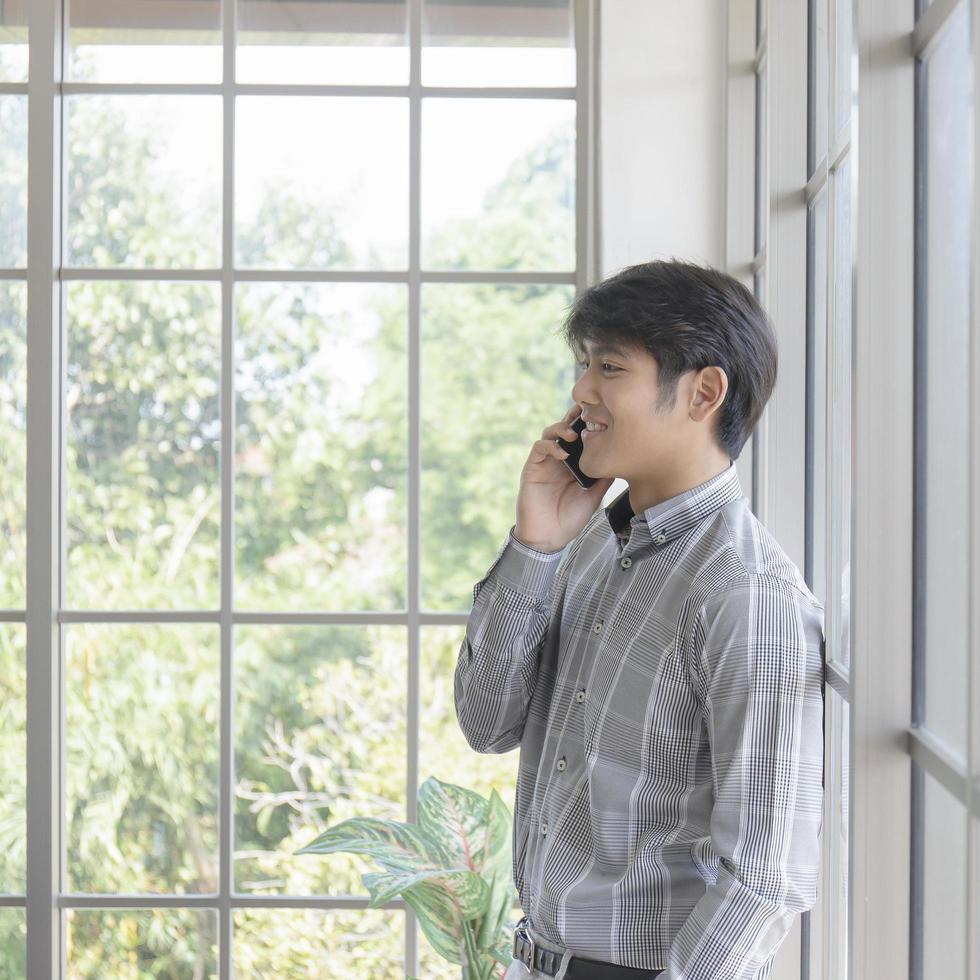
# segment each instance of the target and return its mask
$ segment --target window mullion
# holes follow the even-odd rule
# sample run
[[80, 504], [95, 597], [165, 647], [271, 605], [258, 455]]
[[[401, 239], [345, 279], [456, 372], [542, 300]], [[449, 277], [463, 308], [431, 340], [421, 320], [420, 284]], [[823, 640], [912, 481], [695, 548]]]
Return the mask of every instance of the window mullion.
[[235, 328], [234, 305], [234, 234], [235, 58], [237, 0], [222, 0], [223, 79], [221, 87], [223, 112], [221, 300], [222, 304], [221, 373], [221, 431], [220, 477], [221, 482], [220, 577], [220, 649], [219, 818], [218, 972], [220, 980], [230, 980], [232, 973], [232, 957], [234, 925], [231, 897], [234, 890], [234, 817], [235, 805], [234, 782], [234, 632], [232, 616], [234, 605], [234, 520], [233, 463], [235, 455], [234, 379], [235, 375], [234, 354]]
[[62, 973], [61, 911], [58, 902], [61, 878], [61, 779], [60, 734], [62, 730], [59, 609], [61, 569], [61, 405], [62, 351], [60, 286], [55, 276], [60, 254], [61, 179], [61, 57], [63, 25], [60, 0], [29, 4], [28, 161], [28, 230], [27, 417], [26, 518], [28, 547], [26, 575], [27, 769], [26, 821], [27, 831], [27, 965], [29, 976], [60, 977]]
[[[421, 449], [421, 229], [420, 217], [422, 97], [421, 82], [422, 0], [407, 0], [409, 40], [409, 161], [408, 360], [408, 420], [407, 609], [408, 613], [406, 695], [406, 819], [411, 823], [417, 821], [417, 798], [419, 742], [419, 706], [421, 573], [420, 569], [421, 531], [420, 523]], [[418, 976], [418, 926], [415, 911], [408, 906], [404, 919], [405, 962], [407, 975]]]

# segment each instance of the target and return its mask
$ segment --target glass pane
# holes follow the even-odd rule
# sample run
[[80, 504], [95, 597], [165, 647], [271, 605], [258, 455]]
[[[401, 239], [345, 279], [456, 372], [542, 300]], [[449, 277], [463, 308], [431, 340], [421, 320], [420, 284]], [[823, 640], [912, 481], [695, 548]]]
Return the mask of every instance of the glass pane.
[[9, 0], [0, 6], [0, 82], [26, 82], [28, 78], [28, 22], [29, 0]]
[[346, 853], [295, 855], [328, 827], [357, 816], [406, 821], [406, 636], [404, 627], [378, 626], [343, 626], [236, 626], [235, 671], [235, 747], [236, 795], [235, 883], [237, 891], [255, 894], [368, 895], [360, 874], [382, 870], [370, 858]]
[[[26, 631], [23, 623], [2, 623], [0, 627], [0, 787], [0, 893], [26, 894]], [[4, 950], [4, 939], [0, 937], [0, 953]], [[4, 958], [0, 955], [0, 980]]]
[[576, 69], [573, 14], [569, 0], [524, 0], [494, 5], [474, 0], [449, 3], [425, 0], [423, 9], [422, 85], [430, 86], [574, 86]]
[[834, 315], [830, 340], [830, 431], [832, 435], [830, 449], [830, 465], [831, 481], [829, 495], [831, 517], [830, 538], [831, 606], [828, 615], [827, 658], [845, 665], [849, 665], [850, 622], [851, 455], [852, 287], [852, 203], [851, 156], [846, 156], [836, 172], [830, 175], [830, 188], [833, 195], [834, 255]]
[[811, 402], [813, 495], [812, 518], [813, 580], [810, 587], [820, 602], [827, 608], [828, 497], [827, 489], [828, 459], [827, 344], [828, 338], [827, 305], [828, 271], [828, 194], [825, 186], [813, 203], [810, 213], [810, 249], [809, 260], [812, 265], [812, 278], [810, 356], [812, 360], [811, 388], [809, 394]]
[[422, 266], [434, 269], [573, 271], [575, 266], [575, 104], [573, 100], [425, 99], [422, 106], [422, 151], [421, 180]]
[[851, 114], [852, 102], [857, 80], [852, 60], [855, 54], [852, 41], [853, 27], [853, 0], [834, 0], [835, 6], [836, 47], [835, 82], [835, 135], [847, 124]]
[[153, 978], [194, 978], [198, 980], [216, 980], [218, 951], [217, 938], [217, 913], [209, 909], [71, 910], [66, 911], [67, 980], [149, 980]]
[[68, 891], [79, 892], [136, 893], [197, 893], [218, 891], [217, 823], [219, 696], [219, 646], [217, 625], [85, 624], [65, 628], [66, 727], [66, 807]]
[[77, 608], [214, 608], [219, 602], [220, 292], [219, 285], [134, 282], [73, 282], [68, 284], [67, 449], [68, 605]]
[[265, 980], [269, 978], [320, 977], [380, 980], [405, 980], [404, 955], [405, 916], [398, 910], [323, 911], [314, 909], [241, 909], [234, 912], [233, 972], [237, 980]]
[[756, 177], [755, 196], [755, 213], [754, 246], [757, 255], [766, 244], [769, 209], [767, 181], [767, 158], [768, 154], [767, 125], [767, 92], [768, 76], [764, 68], [757, 76], [755, 91], [755, 116], [756, 120], [755, 143], [755, 173]]
[[919, 463], [925, 495], [925, 565], [918, 570], [925, 588], [925, 720], [929, 727], [965, 759], [967, 730], [968, 537], [964, 532], [969, 516], [968, 483], [969, 452], [970, 210], [963, 204], [971, 198], [972, 159], [971, 54], [966, 3], [959, 5], [925, 65], [927, 93], [926, 228], [927, 235], [925, 365], [919, 367], [925, 386], [925, 448]]
[[70, 17], [69, 42], [69, 72], [72, 79], [78, 81], [127, 83], [218, 83], [222, 77], [220, 0], [196, 0], [192, 3], [175, 3], [170, 0], [127, 0], [110, 4], [102, 0], [72, 0], [66, 8]]
[[575, 380], [573, 356], [557, 335], [564, 309], [574, 301], [571, 287], [429, 284], [422, 289], [422, 427], [421, 560], [423, 609], [468, 611], [472, 603], [472, 585], [483, 576], [512, 523], [520, 473], [532, 445], [544, 427], [561, 418], [567, 410]]
[[26, 608], [26, 282], [0, 281], [0, 457], [3, 461], [0, 473], [0, 546], [0, 608]]
[[362, 284], [257, 284], [239, 287], [237, 294], [236, 383], [236, 605], [241, 608], [312, 610], [395, 609], [405, 607], [407, 430], [406, 349], [407, 295], [403, 285]]
[[967, 860], [967, 813], [965, 807], [927, 773], [924, 778], [925, 793], [923, 826], [924, 842], [923, 865], [922, 926], [923, 978], [959, 978], [965, 976], [964, 967], [966, 960]]
[[68, 124], [68, 211], [67, 248], [69, 264], [80, 266], [154, 268], [214, 268], [220, 265], [222, 128], [220, 97], [196, 96], [128, 95], [96, 96], [86, 95], [66, 97]]
[[344, 4], [314, 0], [298, 3], [271, 3], [266, 0], [238, 0], [238, 21], [236, 78], [241, 83], [344, 84], [408, 85], [409, 61], [407, 6], [404, 0], [378, 3], [373, 0], [349, 0]]
[[236, 261], [240, 266], [288, 269], [406, 269], [408, 261], [408, 100], [388, 98], [261, 97], [238, 98], [236, 122]]
[[27, 130], [28, 116], [27, 97], [19, 95], [0, 95], [0, 205], [0, 267], [24, 269], [27, 263]]
[[813, 36], [810, 43], [814, 61], [813, 89], [808, 96], [813, 102], [814, 124], [812, 155], [809, 164], [809, 175], [814, 172], [817, 164], [828, 151], [828, 109], [829, 95], [828, 91], [829, 55], [828, 26], [828, 0], [809, 0], [813, 9]]
[[0, 980], [26, 980], [26, 917], [25, 910], [20, 908], [0, 908]]
[[828, 975], [838, 980], [848, 980], [848, 895], [849, 815], [849, 706], [832, 688], [826, 688], [827, 730], [825, 797], [825, 813], [829, 815], [828, 825], [822, 832], [827, 888], [825, 895], [826, 916], [825, 935], [827, 944], [824, 953], [830, 966]]

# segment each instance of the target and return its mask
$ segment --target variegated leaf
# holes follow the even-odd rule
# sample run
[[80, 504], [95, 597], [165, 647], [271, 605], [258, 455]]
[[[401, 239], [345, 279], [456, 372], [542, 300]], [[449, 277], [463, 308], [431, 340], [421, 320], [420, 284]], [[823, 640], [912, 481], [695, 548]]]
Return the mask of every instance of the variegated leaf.
[[474, 871], [481, 871], [485, 860], [488, 801], [474, 791], [430, 777], [419, 787], [418, 798], [419, 826], [447, 852], [453, 865], [466, 867]]
[[486, 914], [490, 897], [490, 889], [484, 879], [479, 875], [464, 869], [441, 869], [412, 872], [408, 871], [391, 874], [375, 873], [362, 875], [362, 880], [372, 896], [370, 907], [376, 907], [408, 889], [426, 882], [433, 887], [443, 887], [455, 900], [455, 904], [459, 917], [465, 919], [481, 917]]
[[403, 898], [413, 909], [418, 917], [420, 928], [437, 953], [448, 961], [457, 965], [463, 965], [463, 950], [461, 922], [457, 916], [454, 905], [448, 893], [440, 889], [426, 889], [424, 885], [410, 888], [403, 893]]
[[309, 844], [294, 853], [301, 854], [321, 854], [338, 852], [359, 853], [372, 858], [388, 871], [417, 870], [458, 866], [435, 839], [423, 832], [416, 824], [360, 817], [347, 820], [329, 828]]

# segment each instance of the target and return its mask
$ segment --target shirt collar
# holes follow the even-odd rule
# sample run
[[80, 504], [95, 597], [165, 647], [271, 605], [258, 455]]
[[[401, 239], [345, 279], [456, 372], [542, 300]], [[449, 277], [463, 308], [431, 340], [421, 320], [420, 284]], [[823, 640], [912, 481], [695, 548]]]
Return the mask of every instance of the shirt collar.
[[735, 462], [731, 461], [727, 468], [709, 480], [644, 510], [641, 516], [635, 515], [630, 504], [628, 487], [604, 509], [614, 534], [629, 540], [632, 525], [640, 535], [662, 545], [685, 533], [721, 507], [743, 496]]

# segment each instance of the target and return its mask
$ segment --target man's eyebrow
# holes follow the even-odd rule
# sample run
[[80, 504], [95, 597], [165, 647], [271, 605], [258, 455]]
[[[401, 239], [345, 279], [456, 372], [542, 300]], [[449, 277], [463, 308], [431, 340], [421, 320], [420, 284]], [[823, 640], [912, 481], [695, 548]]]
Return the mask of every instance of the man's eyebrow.
[[[611, 354], [626, 359], [631, 359], [632, 355], [624, 349], [609, 343], [603, 343], [592, 348], [591, 353], [594, 356], [605, 354]], [[583, 354], [588, 355], [589, 351], [583, 349]]]

